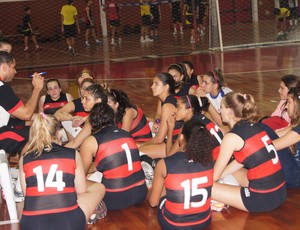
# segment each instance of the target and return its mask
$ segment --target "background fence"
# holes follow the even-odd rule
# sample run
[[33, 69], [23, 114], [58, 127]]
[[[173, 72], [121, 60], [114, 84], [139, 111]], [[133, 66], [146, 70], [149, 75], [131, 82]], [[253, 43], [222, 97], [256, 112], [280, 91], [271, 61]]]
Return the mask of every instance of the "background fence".
[[[268, 45], [274, 45], [279, 43], [298, 42], [300, 39], [299, 29], [296, 24], [298, 20], [298, 0], [280, 0], [280, 2], [286, 2], [290, 11], [295, 13], [296, 18], [286, 16], [286, 22], [279, 22], [274, 13], [274, 8], [280, 8], [278, 0], [273, 1], [267, 0], [218, 0], [220, 1], [210, 0], [210, 13], [211, 17], [210, 19], [211, 43], [210, 48], [215, 49], [220, 49], [222, 45], [224, 49], [229, 48], [235, 48]], [[283, 37], [277, 35], [282, 29], [283, 23], [285, 26], [287, 35]], [[218, 15], [220, 18], [220, 24], [217, 23]], [[217, 8], [217, 3], [219, 3], [219, 11]]]
[[[81, 33], [77, 36], [75, 48], [78, 53], [77, 57], [69, 57], [67, 45], [61, 32], [60, 11], [62, 6], [66, 4], [66, 0], [30, 0], [26, 1], [18, 0], [1, 0], [0, 5], [0, 35], [8, 39], [14, 46], [13, 51], [18, 56], [19, 66], [50, 65], [62, 65], [68, 63], [79, 63], [95, 61], [115, 61], [126, 58], [147, 58], [171, 55], [178, 55], [224, 49], [247, 47], [262, 45], [273, 45], [299, 41], [299, 27], [289, 25], [291, 21], [287, 20], [287, 37], [282, 39], [277, 39], [278, 30], [273, 8], [278, 7], [278, 1], [262, 0], [188, 0], [181, 1], [181, 13], [183, 29], [183, 34], [179, 33], [179, 24], [177, 34], [173, 35], [174, 28], [170, 4], [175, 0], [149, 0], [150, 5], [154, 1], [160, 3], [161, 13], [161, 21], [159, 25], [159, 38], [145, 44], [140, 43], [141, 18], [140, 11], [140, 0], [118, 0], [121, 23], [120, 30], [123, 44], [110, 45], [110, 29], [106, 13], [103, 9], [107, 3], [103, 0], [94, 0], [91, 6], [98, 36], [102, 39], [102, 44], [97, 46], [90, 35], [91, 47], [85, 47], [85, 0], [75, 0], [73, 5], [77, 7], [81, 29]], [[25, 55], [16, 52], [24, 49], [23, 38], [18, 29], [24, 16], [24, 10], [25, 6], [30, 6], [32, 24], [44, 55], [38, 55], [33, 52], [34, 46], [30, 44], [30, 52]], [[194, 19], [191, 24], [186, 23], [187, 15], [184, 11], [185, 4], [191, 4]], [[202, 3], [206, 6], [202, 26], [197, 20], [199, 13], [197, 6]], [[298, 16], [298, 1], [291, 0], [290, 6], [294, 5]], [[195, 42], [191, 42], [191, 28], [195, 28]], [[55, 60], [48, 61], [47, 55], [56, 56]]]

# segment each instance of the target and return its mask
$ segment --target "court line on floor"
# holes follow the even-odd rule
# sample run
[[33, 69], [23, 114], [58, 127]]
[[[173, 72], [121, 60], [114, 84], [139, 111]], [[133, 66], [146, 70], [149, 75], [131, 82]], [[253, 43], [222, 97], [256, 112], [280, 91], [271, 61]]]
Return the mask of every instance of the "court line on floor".
[[[299, 70], [300, 70], [300, 67], [295, 67], [293, 68], [285, 68], [279, 69], [261, 70], [250, 71], [236, 72], [224, 72], [225, 76], [227, 74], [234, 75], [247, 74], [264, 73], [274, 72], [281, 71]], [[141, 78], [105, 78], [107, 79], [96, 78], [96, 80], [99, 79], [99, 80], [108, 81], [119, 80], [117, 81], [140, 80], [145, 80], [154, 79], [152, 78], [147, 78], [149, 77], [143, 78], [143, 77]], [[21, 79], [23, 80], [28, 78], [26, 77], [14, 77], [14, 79]], [[74, 79], [66, 78], [68, 79], [59, 79], [62, 80], [76, 80]], [[52, 69], [56, 69], [54, 68], [52, 67]], [[31, 80], [30, 78], [27, 80]], [[61, 67], [60, 67], [58, 68], [63, 68]]]

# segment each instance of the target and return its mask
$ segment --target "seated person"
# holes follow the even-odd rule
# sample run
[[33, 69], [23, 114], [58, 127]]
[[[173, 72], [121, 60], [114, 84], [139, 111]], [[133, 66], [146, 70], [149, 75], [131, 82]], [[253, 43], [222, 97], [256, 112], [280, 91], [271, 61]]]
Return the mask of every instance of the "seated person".
[[96, 103], [91, 110], [89, 117], [89, 121], [92, 128], [92, 135], [85, 139], [80, 148], [80, 153], [82, 157], [83, 165], [85, 173], [87, 174], [91, 166], [94, 156], [95, 158], [95, 165], [98, 171], [103, 173], [102, 183], [106, 186], [106, 193], [103, 199], [106, 205], [108, 210], [118, 210], [127, 208], [144, 202], [147, 192], [147, 188], [145, 182], [145, 176], [142, 169], [140, 160], [139, 151], [134, 140], [129, 133], [115, 126], [113, 109], [106, 103]]
[[80, 90], [81, 97], [73, 100], [58, 110], [56, 111], [54, 115], [59, 118], [60, 122], [61, 121], [64, 128], [68, 134], [67, 134], [69, 138], [74, 138], [79, 133], [84, 122], [86, 121], [88, 114], [84, 109], [81, 102], [83, 93], [87, 87], [95, 83], [93, 79], [88, 78], [83, 80], [81, 85]]
[[122, 91], [114, 89], [110, 89], [108, 96], [108, 103], [113, 109], [115, 113], [116, 119], [116, 125], [126, 131], [130, 133], [136, 142], [143, 142], [152, 139], [152, 134], [146, 118], [142, 110], [138, 107], [130, 103], [129, 99], [126, 93]]
[[[271, 139], [265, 130], [257, 122], [259, 117], [256, 104], [252, 95], [230, 92], [222, 99], [221, 106], [221, 114], [223, 122], [227, 123], [231, 129], [229, 133], [225, 134], [222, 141], [219, 155], [214, 166], [214, 182], [212, 190], [212, 199], [229, 205], [244, 211], [253, 212], [266, 212], [277, 208], [285, 202], [287, 195], [286, 184], [279, 158]], [[233, 175], [239, 183], [239, 186], [235, 186], [226, 184], [219, 183], [218, 181], [229, 175]], [[231, 159], [234, 155], [234, 160]]]
[[153, 207], [158, 206], [158, 220], [162, 229], [201, 229], [209, 225], [211, 221], [211, 212], [210, 208], [211, 192], [213, 181], [213, 161], [211, 153], [213, 149], [213, 138], [209, 132], [204, 126], [201, 121], [192, 119], [186, 122], [183, 127], [182, 132], [179, 137], [180, 143], [180, 149], [173, 155], [160, 160], [156, 165], [153, 186], [150, 191], [149, 204]]
[[[165, 140], [168, 130], [167, 121], [169, 117], [175, 114], [176, 110], [176, 106], [177, 100], [174, 95], [175, 89], [175, 81], [171, 74], [167, 73], [159, 73], [155, 75], [151, 88], [153, 92], [153, 96], [157, 97], [159, 100], [159, 111], [156, 116], [156, 120], [159, 120], [159, 125], [158, 130], [155, 136], [149, 140], [140, 144], [139, 148], [141, 155], [146, 155], [153, 159], [166, 157], [166, 145]], [[173, 142], [176, 140], [183, 122], [179, 121], [180, 122], [176, 122], [172, 137]]]
[[93, 79], [94, 81], [94, 77], [91, 71], [87, 68], [83, 68], [83, 70], [78, 74], [76, 78], [77, 82], [78, 90], [78, 97], [81, 97], [80, 90], [81, 85], [83, 80], [86, 79]]
[[86, 224], [90, 217], [95, 211], [97, 206], [104, 196], [105, 192], [105, 188], [102, 184], [89, 182], [89, 187], [84, 174], [81, 158], [77, 151], [73, 149], [62, 147], [60, 139], [60, 124], [55, 116], [42, 114], [37, 115], [31, 127], [29, 141], [24, 150], [25, 155], [21, 157], [19, 164], [22, 189], [25, 196], [25, 202], [20, 225], [22, 229], [57, 229], [80, 230], [85, 229]]
[[296, 87], [299, 81], [299, 77], [298, 77], [294, 75], [286, 75], [281, 78], [281, 81], [279, 87], [278, 92], [280, 96], [280, 100], [275, 110], [271, 115], [270, 117], [265, 117], [261, 119], [261, 123], [268, 125], [271, 129], [276, 130], [281, 129], [288, 126], [290, 123], [290, 118], [286, 110], [287, 99], [288, 97], [288, 93], [291, 88]]
[[[86, 88], [82, 95], [82, 105], [85, 111], [89, 113], [95, 104], [102, 102], [103, 103], [107, 103], [107, 93], [105, 89], [99, 84], [93, 84]], [[92, 129], [88, 116], [82, 128], [76, 137], [68, 142], [65, 146], [67, 147], [74, 148], [78, 148], [86, 138], [92, 134]]]
[[73, 100], [73, 98], [71, 94], [62, 92], [61, 85], [58, 79], [51, 79], [47, 80], [46, 85], [47, 95], [44, 95], [40, 98], [39, 103], [39, 112], [42, 112], [46, 114], [51, 114], [53, 115], [57, 110], [61, 108], [69, 102]]

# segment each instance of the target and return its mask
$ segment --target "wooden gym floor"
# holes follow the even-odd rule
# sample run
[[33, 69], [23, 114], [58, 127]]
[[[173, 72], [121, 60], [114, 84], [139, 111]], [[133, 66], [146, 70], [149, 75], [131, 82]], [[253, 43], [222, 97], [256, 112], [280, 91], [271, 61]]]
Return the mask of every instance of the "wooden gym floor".
[[[105, 39], [100, 47], [95, 45], [90, 48], [85, 47], [77, 41], [77, 50], [78, 54], [74, 57], [69, 56], [64, 43], [55, 44], [48, 47], [45, 44], [39, 52], [22, 53], [22, 44], [15, 44], [13, 53], [17, 61], [18, 72], [14, 80], [11, 84], [16, 93], [25, 101], [31, 93], [31, 84], [28, 75], [35, 71], [47, 71], [45, 78], [57, 78], [61, 80], [64, 90], [71, 92], [75, 97], [77, 92], [75, 80], [76, 76], [84, 67], [90, 68], [94, 73], [98, 82], [105, 81], [113, 88], [121, 89], [127, 92], [132, 102], [141, 107], [147, 116], [151, 117], [155, 114], [156, 100], [152, 95], [150, 87], [154, 73], [166, 71], [169, 64], [186, 60], [194, 62], [196, 73], [201, 74], [217, 66], [223, 69], [228, 86], [234, 90], [239, 92], [252, 94], [256, 100], [262, 116], [269, 115], [274, 109], [280, 97], [277, 92], [281, 77], [287, 74], [300, 75], [300, 64], [299, 60], [300, 48], [299, 44], [292, 44], [285, 46], [268, 47], [220, 52], [211, 52], [205, 51], [205, 42], [198, 46], [191, 47], [186, 37], [175, 39], [165, 44], [156, 43], [152, 44], [140, 44], [137, 36], [125, 42], [121, 46], [111, 47]], [[231, 207], [221, 213], [213, 212], [212, 223], [208, 229], [274, 229], [299, 229], [300, 223], [300, 190], [294, 189], [288, 191], [288, 200], [279, 208], [271, 212], [255, 214], [250, 214]], [[151, 208], [145, 201], [142, 205], [124, 210], [109, 212], [106, 218], [87, 228], [88, 229], [160, 229], [156, 217], [156, 209]], [[5, 202], [0, 197], [0, 221], [9, 219]], [[12, 230], [19, 229], [19, 224], [0, 225], [0, 230]], [[169, 45], [173, 42], [174, 46]]]

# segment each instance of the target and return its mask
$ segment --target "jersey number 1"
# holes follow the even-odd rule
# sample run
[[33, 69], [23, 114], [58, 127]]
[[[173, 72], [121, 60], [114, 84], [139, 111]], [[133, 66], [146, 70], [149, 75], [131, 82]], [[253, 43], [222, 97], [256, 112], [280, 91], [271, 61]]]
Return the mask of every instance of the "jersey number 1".
[[125, 152], [127, 160], [128, 167], [128, 171], [132, 171], [133, 170], [133, 166], [131, 152], [127, 143], [125, 143], [121, 145], [121, 147]]

